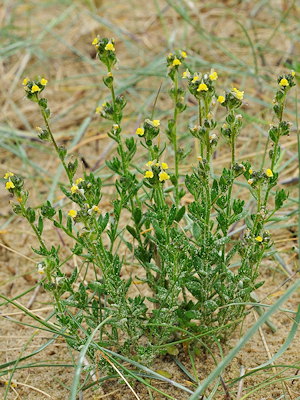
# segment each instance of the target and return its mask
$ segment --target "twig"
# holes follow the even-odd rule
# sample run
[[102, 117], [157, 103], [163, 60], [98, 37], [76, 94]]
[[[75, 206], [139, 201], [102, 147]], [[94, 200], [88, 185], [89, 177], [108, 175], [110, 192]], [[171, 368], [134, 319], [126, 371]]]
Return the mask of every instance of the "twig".
[[41, 287], [41, 284], [39, 284], [34, 290], [34, 291], [26, 306], [28, 308], [26, 309], [31, 309], [32, 306], [38, 294]]
[[245, 370], [244, 366], [241, 366], [240, 371], [240, 376], [241, 378], [239, 382], [237, 394], [237, 400], [239, 400], [241, 398], [242, 394], [244, 381], [243, 376], [245, 374]]

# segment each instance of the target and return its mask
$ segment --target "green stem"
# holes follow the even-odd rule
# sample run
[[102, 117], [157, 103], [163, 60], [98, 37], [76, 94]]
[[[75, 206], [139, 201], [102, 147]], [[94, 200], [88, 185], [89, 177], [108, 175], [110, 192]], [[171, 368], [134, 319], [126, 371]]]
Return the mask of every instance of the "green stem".
[[204, 237], [207, 238], [209, 230], [209, 225], [211, 209], [211, 199], [209, 183], [206, 180], [205, 184], [206, 196], [206, 213], [204, 229]]
[[69, 181], [72, 186], [72, 179], [68, 168], [65, 162], [60, 155], [60, 152], [56, 142], [49, 124], [48, 119], [43, 108], [40, 105], [40, 108], [45, 124], [50, 136], [52, 142], [56, 152], [65, 170], [69, 180]]
[[59, 313], [63, 314], [63, 310], [64, 311], [62, 307], [60, 302], [60, 298], [57, 292], [55, 291], [53, 291], [53, 295], [58, 309]]
[[[233, 178], [228, 189], [227, 208], [226, 212], [227, 216], [227, 231], [229, 227], [228, 224], [228, 223], [231, 211], [231, 199], [233, 187]], [[231, 169], [232, 169], [235, 163], [235, 136], [236, 138], [235, 132], [232, 132], [231, 141], [230, 139], [231, 151]], [[226, 255], [226, 244], [224, 244], [223, 247], [223, 259], [225, 263]]]
[[[235, 163], [235, 132], [233, 132], [231, 139], [231, 169], [232, 169]], [[227, 217], [229, 218], [231, 210], [231, 198], [233, 186], [233, 180], [230, 184], [228, 192], [228, 196], [227, 211]]]
[[[279, 142], [279, 137], [278, 137], [275, 142], [271, 161], [271, 169], [274, 173], [275, 164], [276, 162], [276, 158]], [[283, 116], [283, 112], [285, 103], [286, 95], [285, 95], [280, 106], [281, 107], [280, 110], [279, 123], [282, 122]], [[267, 202], [268, 202], [269, 194], [271, 190], [271, 186], [269, 183], [268, 185], [265, 196], [264, 202], [264, 206], [266, 206]]]
[[35, 234], [39, 242], [44, 250], [47, 250], [47, 248], [42, 238], [35, 225], [32, 222], [31, 223], [27, 217], [26, 209], [22, 203], [20, 203], [20, 204], [23, 214], [27, 220]]
[[175, 175], [176, 179], [175, 190], [175, 201], [176, 207], [178, 207], [179, 201], [179, 187], [178, 189], [179, 183], [179, 155], [178, 151], [177, 132], [177, 125], [178, 111], [177, 107], [178, 97], [178, 71], [176, 71], [174, 78], [175, 89], [174, 110], [173, 118], [174, 122], [173, 133], [173, 143], [175, 162]]
[[[199, 126], [202, 127], [202, 112], [201, 103], [201, 99], [199, 96], [198, 101], [198, 118]], [[200, 154], [203, 159], [204, 156], [204, 149], [203, 142], [200, 138]]]

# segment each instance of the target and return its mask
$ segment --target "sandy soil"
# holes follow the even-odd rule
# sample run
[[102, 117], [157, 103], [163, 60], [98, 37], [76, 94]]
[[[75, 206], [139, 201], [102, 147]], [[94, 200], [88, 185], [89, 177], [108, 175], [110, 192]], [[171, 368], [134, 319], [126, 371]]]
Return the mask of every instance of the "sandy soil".
[[[74, 3], [74, 9], [61, 5], [54, 6], [43, 12], [32, 2], [11, 2], [11, 9], [3, 8], [2, 19], [14, 12], [19, 29], [24, 29], [28, 20], [23, 15], [35, 15], [29, 19], [30, 30], [40, 33], [43, 25], [64, 12], [69, 12], [67, 20], [70, 28], [66, 31], [66, 24], [58, 23], [54, 30], [57, 37], [49, 34], [36, 47], [49, 50], [49, 60], [40, 59], [36, 50], [27, 59], [25, 53], [10, 56], [8, 64], [1, 64], [1, 70], [4, 77], [1, 96], [2, 120], [28, 138], [34, 138], [34, 128], [40, 121], [34, 105], [24, 100], [21, 87], [13, 82], [14, 74], [45, 75], [57, 83], [48, 90], [57, 138], [67, 143], [86, 118], [91, 117], [91, 123], [81, 138], [81, 145], [74, 150], [92, 166], [101, 165], [113, 151], [105, 135], [107, 125], [98, 123], [91, 115], [97, 101], [103, 97], [103, 86], [92, 63], [95, 57], [89, 43], [95, 34], [113, 35], [108, 26], [102, 25], [88, 14], [80, 3]], [[154, 3], [133, 1], [121, 2], [114, 8], [107, 0], [93, 3], [104, 6], [96, 16], [106, 19], [121, 29], [118, 49], [121, 62], [119, 76], [124, 79], [130, 75], [130, 68], [147, 64], [154, 56], [166, 54], [166, 47], [184, 46], [200, 56], [200, 62], [221, 65], [232, 62], [219, 46], [208, 48], [204, 39], [196, 35], [165, 2], [158, 2], [165, 24], [158, 16]], [[272, 28], [289, 7], [288, 2], [273, 1], [271, 9], [259, 7], [257, 1], [251, 8], [247, 1], [239, 5], [232, 1], [218, 1], [215, 6], [185, 1], [194, 21], [212, 34], [223, 31], [227, 48], [245, 63], [253, 64], [251, 52], [238, 27], [233, 21], [236, 13], [249, 29], [254, 19], [258, 22], [251, 33], [263, 43], [271, 37], [269, 45], [264, 54], [265, 62], [259, 57], [259, 67], [265, 76], [272, 77], [297, 50], [297, 45], [288, 39], [295, 28], [295, 16], [299, 10], [294, 7], [285, 24], [271, 38]], [[11, 299], [37, 283], [35, 264], [36, 258], [29, 247], [35, 244], [35, 239], [25, 223], [11, 213], [10, 199], [1, 186], [0, 209], [0, 275], [0, 292]], [[29, 368], [17, 370], [14, 375], [15, 387], [10, 391], [8, 399], [52, 399], [59, 400], [68, 398], [74, 371], [69, 365], [73, 365], [78, 354], [70, 351], [62, 339], [57, 339], [38, 354], [18, 365], [32, 364]], [[300, 395], [300, 385], [297, 377], [300, 360], [299, 352], [300, 338], [298, 333], [291, 346], [275, 363], [280, 366], [245, 378], [239, 394], [238, 382], [229, 389], [233, 399], [241, 399], [250, 390], [265, 382], [266, 386], [246, 397], [252, 400], [298, 399]], [[224, 382], [239, 377], [243, 368], [247, 372], [268, 360], [283, 344], [292, 325], [291, 314], [280, 312], [271, 319], [277, 328], [275, 334], [265, 325], [244, 348], [227, 368], [223, 376]], [[21, 325], [15, 322], [33, 323], [13, 306], [1, 307], [0, 332], [0, 362], [4, 363], [27, 355], [46, 343], [52, 337], [48, 332]], [[296, 227], [274, 231], [274, 238], [281, 255], [289, 269], [288, 273], [274, 260], [266, 260], [260, 268], [265, 285], [257, 293], [262, 302], [272, 304], [297, 278], [298, 260], [294, 250]], [[2, 148], [0, 153], [1, 173], [11, 168], [28, 176], [27, 184], [31, 189], [33, 203], [38, 204], [44, 200], [51, 187], [50, 178]], [[263, 152], [264, 136], [247, 123], [240, 138], [239, 155], [241, 159], [259, 157]], [[82, 399], [132, 400], [134, 396], [125, 385], [111, 380], [98, 389], [84, 392]], [[250, 95], [270, 103], [273, 89], [261, 90], [257, 81], [244, 74], [242, 65], [235, 76], [223, 71], [224, 86], [229, 82], [240, 82]], [[47, 150], [32, 148], [32, 139], [26, 147], [29, 158], [51, 174], [56, 171], [57, 163]], [[170, 356], [155, 360], [152, 369], [167, 371], [175, 381], [194, 388]], [[40, 290], [31, 305], [32, 312], [45, 318], [52, 309], [47, 294]], [[202, 381], [214, 367], [211, 357], [201, 354], [196, 359], [196, 368], [199, 377]], [[250, 310], [241, 330], [237, 330], [227, 344], [225, 352], [235, 345], [240, 337], [255, 321], [257, 316], [254, 310]], [[160, 84], [161, 79], [159, 75], [153, 78], [147, 78], [134, 86], [138, 90], [149, 87], [140, 94], [146, 97]], [[142, 115], [130, 104], [125, 124], [129, 132], [135, 128]], [[187, 399], [188, 395], [163, 383], [151, 383], [178, 400]], [[294, 134], [285, 140], [285, 161], [292, 157], [296, 150], [296, 138]], [[249, 101], [244, 110], [253, 116], [264, 117], [263, 106]], [[297, 166], [295, 162], [282, 173], [282, 180], [297, 176]], [[149, 394], [142, 385], [132, 383], [141, 400], [150, 399]], [[215, 158], [217, 167], [227, 158], [227, 150], [220, 146]], [[299, 292], [283, 306], [287, 309], [296, 310], [299, 303]], [[192, 374], [189, 359], [182, 348], [178, 358]], [[158, 102], [158, 111], [163, 112], [168, 106], [164, 90]], [[32, 301], [32, 291], [19, 300], [25, 307]], [[4, 396], [6, 375], [0, 378], [0, 396]], [[50, 239], [56, 242], [60, 240], [56, 232], [49, 229], [47, 233]], [[297, 188], [293, 184], [289, 188], [291, 197], [297, 198]], [[87, 57], [81, 60], [72, 50], [72, 45]], [[214, 395], [215, 400], [227, 399], [225, 392]], [[128, 91], [129, 104], [133, 102], [135, 93]], [[34, 362], [53, 366], [34, 368]], [[63, 80], [65, 76], [73, 77], [82, 74], [82, 78]], [[5, 95], [13, 85], [10, 102]], [[154, 393], [153, 398], [159, 400], [165, 397]], [[193, 162], [192, 157], [186, 165], [187, 171]], [[136, 50], [132, 52], [130, 43], [136, 43]], [[54, 363], [67, 365], [63, 367], [54, 367]], [[222, 359], [215, 348], [216, 359]], [[293, 120], [294, 114], [290, 111], [288, 115]], [[68, 45], [61, 41], [58, 37], [63, 37]], [[16, 106], [22, 111], [16, 115]], [[21, 114], [26, 115], [27, 124]], [[67, 267], [72, 269], [73, 262]], [[256, 15], [249, 15], [256, 10]]]

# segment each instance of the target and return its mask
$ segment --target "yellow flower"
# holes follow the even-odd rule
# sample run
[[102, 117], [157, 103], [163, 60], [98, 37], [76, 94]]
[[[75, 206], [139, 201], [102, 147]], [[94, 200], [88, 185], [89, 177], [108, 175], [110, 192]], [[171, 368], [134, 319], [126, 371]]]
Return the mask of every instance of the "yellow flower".
[[167, 57], [167, 58], [171, 58], [173, 55], [173, 53], [169, 53]]
[[159, 127], [160, 125], [160, 120], [152, 120], [152, 125], [155, 127]]
[[95, 111], [96, 114], [101, 114], [101, 113], [103, 109], [103, 107], [102, 106], [98, 106]]
[[22, 85], [26, 86], [30, 80], [28, 79], [30, 78], [25, 78], [22, 83]]
[[233, 88], [232, 92], [233, 91], [236, 98], [240, 100], [243, 100], [244, 95], [244, 91], [240, 91], [236, 88]]
[[209, 135], [209, 137], [210, 143], [217, 139], [217, 135], [213, 133]]
[[205, 83], [201, 83], [198, 87], [197, 91], [199, 92], [202, 91], [208, 91], [208, 88], [206, 84]]
[[218, 79], [218, 75], [216, 71], [214, 71], [209, 75], [209, 79], [212, 81], [214, 81]]
[[154, 163], [154, 161], [148, 161], [146, 164], [146, 166], [151, 167]]
[[95, 37], [92, 43], [92, 45], [93, 45], [97, 46], [99, 43], [99, 39], [96, 37]]
[[287, 79], [286, 78], [282, 78], [279, 83], [280, 86], [285, 87], [289, 86], [289, 83]]
[[253, 174], [253, 170], [250, 168], [249, 170], [249, 174], [252, 175]]
[[167, 169], [169, 168], [167, 163], [163, 162], [161, 164], [162, 169], [166, 170]]
[[5, 187], [7, 190], [15, 188], [15, 186], [13, 182], [9, 181], [7, 183], [6, 181]]
[[108, 72], [107, 75], [107, 77], [113, 77], [113, 73], [112, 72]]
[[97, 213], [101, 213], [101, 211], [99, 207], [95, 205], [93, 206], [92, 206], [91, 210]]
[[72, 209], [68, 212], [68, 216], [69, 216], [74, 219], [77, 215], [77, 211], [73, 209]]
[[40, 87], [38, 85], [34, 84], [31, 89], [31, 92], [34, 93], [41, 91]]
[[291, 73], [292, 77], [295, 77], [296, 74], [294, 70], [291, 70]]
[[38, 266], [37, 270], [38, 268], [38, 274], [42, 275], [45, 274], [45, 269], [43, 265], [44, 264], [39, 263]]
[[192, 80], [192, 83], [194, 83], [200, 80], [200, 77], [197, 75], [196, 74]]
[[198, 161], [201, 162], [202, 162], [203, 159], [202, 156], [197, 156]]
[[152, 171], [146, 171], [144, 175], [144, 178], [153, 178], [154, 175]]
[[217, 101], [221, 104], [225, 102], [225, 97], [221, 95], [219, 97], [218, 95]]
[[187, 57], [187, 53], [185, 51], [181, 51], [181, 55], [184, 59], [185, 58]]
[[252, 185], [253, 183], [253, 179], [250, 179], [247, 181], [249, 185]]
[[44, 86], [46, 86], [48, 82], [48, 80], [44, 78], [43, 77], [40, 81], [40, 83]]
[[107, 51], [113, 51], [113, 52], [115, 51], [115, 47], [114, 47], [113, 43], [110, 42], [106, 44], [105, 49]]
[[11, 172], [6, 172], [4, 176], [4, 179], [10, 179], [8, 178], [14, 176], [15, 175]]
[[166, 181], [166, 180], [170, 179], [170, 176], [164, 171], [163, 171], [159, 174], [159, 178], [160, 182]]
[[71, 190], [71, 193], [74, 194], [79, 190], [78, 186], [77, 185], [73, 185], [70, 190]]
[[85, 180], [82, 178], [78, 178], [75, 180], [75, 184], [78, 185]]
[[191, 74], [190, 74], [189, 70], [187, 70], [183, 72], [182, 77], [183, 79], [188, 78], [190, 78]]
[[143, 136], [144, 134], [144, 129], [142, 128], [137, 128], [136, 130], [136, 134], [140, 136]]
[[271, 169], [267, 169], [265, 173], [266, 173], [267, 177], [272, 178], [273, 177], [273, 173]]
[[264, 239], [260, 236], [257, 236], [255, 239], [256, 241], [261, 243], [263, 240]]
[[173, 66], [177, 66], [181, 65], [181, 61], [179, 59], [175, 58], [172, 63]]

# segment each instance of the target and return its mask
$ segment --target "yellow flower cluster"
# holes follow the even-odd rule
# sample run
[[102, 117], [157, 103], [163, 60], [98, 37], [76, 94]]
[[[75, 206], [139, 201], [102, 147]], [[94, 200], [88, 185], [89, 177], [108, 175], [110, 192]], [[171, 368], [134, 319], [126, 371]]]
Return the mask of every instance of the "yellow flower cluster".
[[[40, 87], [37, 83], [45, 87], [47, 85], [48, 81], [46, 78], [42, 78], [38, 81], [40, 82], [35, 82], [32, 86], [30, 90], [32, 94], [40, 92], [43, 88]], [[23, 86], [27, 86], [30, 81], [30, 79], [26, 77], [25, 79], [24, 77], [22, 84]]]
[[169, 53], [167, 57], [167, 64], [170, 69], [171, 69], [179, 67], [187, 56], [187, 53], [184, 51], [178, 51], [174, 53]]
[[8, 191], [10, 189], [14, 189], [15, 187], [14, 183], [9, 179], [13, 176], [15, 175], [11, 172], [6, 172], [4, 176], [4, 179], [9, 180], [5, 183], [5, 187]]
[[[115, 52], [115, 48], [113, 43], [109, 41], [106, 45], [104, 49], [107, 51], [110, 51]], [[92, 40], [92, 45], [93, 45], [97, 48], [99, 47], [100, 41], [99, 37], [95, 37], [93, 41]]]
[[[148, 161], [146, 164], [147, 167], [151, 168], [152, 166], [156, 167], [160, 167], [161, 170], [159, 174], [158, 175], [160, 182], [163, 182], [169, 179], [170, 179], [170, 177], [168, 173], [166, 171], [169, 167], [167, 163], [163, 162], [157, 162], [154, 160], [152, 161]], [[147, 170], [149, 171], [145, 171], [144, 178], [152, 179], [154, 176], [154, 174], [152, 170]]]

